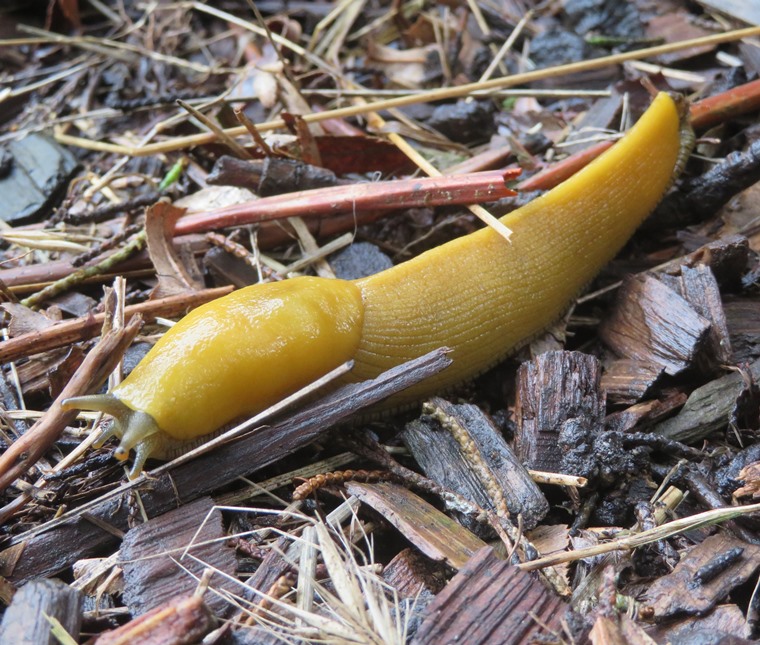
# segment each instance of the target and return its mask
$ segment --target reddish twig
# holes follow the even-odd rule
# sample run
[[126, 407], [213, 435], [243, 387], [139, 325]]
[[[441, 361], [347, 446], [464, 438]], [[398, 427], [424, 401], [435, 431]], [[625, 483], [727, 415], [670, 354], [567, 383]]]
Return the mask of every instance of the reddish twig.
[[746, 113], [760, 110], [760, 80], [755, 80], [710, 97], [697, 101], [691, 106], [690, 113], [692, 126], [698, 130], [703, 130]]
[[495, 200], [515, 194], [505, 183], [519, 174], [519, 170], [513, 169], [454, 176], [434, 177], [358, 184], [303, 191], [265, 198], [247, 203], [182, 217], [175, 229], [175, 235], [185, 234], [296, 216], [303, 217], [319, 217], [333, 214], [461, 204], [472, 204]]
[[[105, 315], [100, 313], [54, 324], [45, 329], [29, 332], [0, 343], [0, 363], [12, 361], [33, 353], [38, 353], [90, 338], [99, 334]], [[232, 292], [232, 287], [222, 287], [197, 292], [177, 295], [125, 307], [125, 318], [128, 320], [136, 315], [142, 315], [147, 320], [152, 320], [159, 316], [171, 317], [181, 315], [202, 304]]]
[[562, 160], [522, 181], [518, 185], [518, 190], [525, 192], [540, 190], [548, 190], [558, 185], [576, 173], [613, 145], [614, 141], [610, 140], [601, 141]]

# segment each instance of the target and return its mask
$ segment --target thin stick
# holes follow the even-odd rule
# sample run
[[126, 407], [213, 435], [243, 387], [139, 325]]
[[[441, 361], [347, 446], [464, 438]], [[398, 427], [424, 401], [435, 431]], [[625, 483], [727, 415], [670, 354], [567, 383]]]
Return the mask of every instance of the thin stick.
[[4, 491], [15, 480], [33, 466], [59, 437], [67, 425], [73, 421], [77, 415], [77, 411], [66, 411], [60, 406], [63, 400], [80, 394], [85, 391], [102, 384], [121, 358], [123, 353], [137, 334], [142, 324], [140, 316], [132, 318], [126, 327], [106, 333], [96, 347], [90, 352], [44, 416], [38, 420], [31, 429], [9, 447], [0, 458], [0, 491]]
[[506, 185], [506, 181], [515, 177], [516, 170], [497, 170], [442, 178], [436, 177], [356, 184], [324, 188], [277, 195], [241, 204], [185, 216], [178, 221], [175, 230], [175, 236], [217, 228], [245, 225], [257, 222], [296, 216], [307, 217], [324, 216], [339, 213], [357, 213], [368, 210], [390, 210], [399, 208], [422, 207], [490, 201], [514, 194]]
[[23, 305], [33, 308], [50, 298], [62, 293], [89, 278], [106, 272], [132, 255], [142, 249], [147, 241], [143, 230], [132, 238], [132, 240], [119, 250], [92, 266], [80, 269], [62, 279], [51, 284], [21, 301]]
[[[28, 332], [0, 343], [0, 363], [10, 362], [30, 354], [43, 352], [93, 337], [99, 334], [105, 317], [105, 313], [98, 313], [58, 323], [44, 329]], [[146, 321], [152, 321], [158, 316], [173, 316], [180, 315], [193, 308], [212, 300], [228, 294], [233, 290], [231, 286], [166, 297], [158, 300], [148, 301], [125, 307], [124, 316], [128, 319], [138, 314], [142, 315]]]
[[749, 514], [760, 512], [760, 503], [739, 507], [730, 507], [714, 509], [688, 517], [677, 519], [640, 533], [620, 538], [610, 542], [572, 551], [565, 551], [528, 562], [517, 565], [520, 569], [528, 571], [595, 556], [617, 550], [629, 550], [688, 531], [704, 526], [716, 524]]
[[261, 135], [255, 125], [244, 112], [243, 109], [238, 107], [233, 110], [237, 119], [247, 131], [262, 151], [266, 157], [273, 156], [273, 152]]
[[[541, 69], [491, 80], [432, 90], [370, 103], [359, 106], [354, 105], [327, 111], [303, 115], [305, 123], [312, 123], [330, 119], [344, 118], [381, 110], [421, 103], [461, 97], [480, 90], [499, 89], [565, 75], [594, 70], [639, 58], [645, 58], [699, 46], [715, 45], [760, 35], [760, 27], [752, 27], [616, 54], [610, 56]], [[128, 147], [59, 134], [55, 138], [62, 143], [99, 151], [136, 156], [145, 156], [213, 142], [217, 137], [211, 133], [202, 133], [155, 144], [151, 144], [141, 147]], [[256, 125], [260, 132], [286, 127], [282, 118]], [[228, 136], [246, 135], [247, 129], [241, 126], [224, 130]]]
[[247, 150], [226, 133], [224, 129], [219, 126], [208, 117], [185, 101], [181, 99], [177, 99], [176, 103], [203, 125], [205, 126], [212, 132], [239, 157], [243, 159], [252, 159], [253, 157]]

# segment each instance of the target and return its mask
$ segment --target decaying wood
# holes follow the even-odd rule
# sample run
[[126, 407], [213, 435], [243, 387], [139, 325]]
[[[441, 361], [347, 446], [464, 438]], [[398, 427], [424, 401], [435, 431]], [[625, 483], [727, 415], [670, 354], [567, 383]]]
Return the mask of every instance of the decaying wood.
[[[28, 332], [0, 343], [0, 362], [7, 362], [67, 345], [94, 337], [100, 334], [106, 314], [98, 313], [87, 316], [51, 324], [47, 328]], [[232, 287], [222, 287], [166, 297], [159, 300], [146, 301], [135, 305], [129, 305], [124, 308], [125, 320], [139, 314], [148, 322], [158, 317], [177, 317], [200, 305], [228, 294], [232, 291]]]
[[426, 608], [423, 620], [412, 642], [416, 645], [463, 643], [470, 645], [521, 645], [543, 635], [551, 636], [562, 633], [561, 621], [565, 604], [561, 599], [550, 592], [535, 578], [517, 569], [506, 561], [497, 558], [489, 546], [478, 551]]
[[207, 633], [213, 629], [215, 623], [212, 615], [201, 598], [194, 596], [180, 598], [176, 598], [162, 604], [155, 609], [135, 619], [115, 630], [104, 632], [95, 640], [94, 645], [122, 645], [128, 643], [139, 643], [143, 645], [181, 645], [200, 642]]
[[117, 365], [127, 347], [132, 343], [142, 325], [141, 317], [137, 314], [122, 328], [109, 330], [90, 352], [80, 367], [53, 403], [44, 416], [39, 419], [31, 429], [9, 447], [0, 457], [0, 491], [4, 490], [36, 463], [40, 458], [60, 436], [67, 425], [73, 422], [77, 415], [77, 411], [66, 411], [60, 406], [63, 400], [89, 391], [100, 386]]
[[625, 279], [621, 287], [613, 310], [600, 326], [599, 333], [602, 339], [619, 357], [643, 361], [662, 367], [668, 375], [677, 375], [692, 365], [698, 351], [704, 346], [710, 327], [710, 322], [701, 316], [677, 293], [650, 275], [640, 275]]
[[749, 258], [749, 243], [746, 237], [739, 235], [729, 235], [729, 236], [707, 243], [678, 261], [681, 266], [688, 266], [692, 267], [703, 264], [709, 267], [719, 284], [737, 285], [746, 268]]
[[123, 531], [128, 528], [129, 496], [134, 488], [138, 490], [141, 503], [148, 517], [154, 517], [194, 500], [280, 459], [324, 435], [333, 425], [345, 420], [355, 413], [445, 368], [451, 363], [444, 351], [438, 350], [387, 371], [372, 381], [345, 386], [302, 410], [292, 413], [278, 423], [262, 427], [239, 440], [222, 445], [212, 452], [170, 468], [163, 468], [119, 488], [63, 516], [15, 538], [11, 544], [24, 543], [24, 549], [7, 578], [16, 583], [57, 573], [77, 560], [113, 545], [115, 540], [113, 535], [96, 527], [87, 519], [90, 515]]
[[548, 512], [549, 506], [543, 494], [515, 455], [493, 423], [476, 405], [454, 405], [440, 398], [433, 398], [425, 408], [426, 415], [408, 424], [403, 432], [403, 440], [428, 478], [474, 502], [481, 507], [503, 515], [501, 506], [505, 505], [511, 516], [521, 515], [525, 529], [533, 528]]
[[517, 378], [515, 447], [520, 460], [530, 469], [586, 476], [591, 473], [576, 471], [578, 458], [592, 449], [593, 440], [602, 431], [605, 412], [605, 398], [600, 386], [600, 365], [595, 357], [577, 352], [556, 351], [542, 354], [520, 367]]
[[749, 645], [757, 640], [747, 640], [748, 633], [747, 624], [743, 610], [734, 604], [721, 604], [704, 616], [690, 617], [674, 622], [668, 622], [654, 625], [647, 628], [647, 632], [658, 643], [695, 643], [706, 634], [721, 639], [718, 643], [725, 643], [725, 645]]
[[750, 495], [755, 499], [760, 498], [760, 462], [753, 462], [745, 467], [739, 472], [738, 479], [742, 481], [743, 485], [733, 493], [736, 498]]
[[[673, 572], [654, 581], [646, 592], [645, 602], [654, 608], [656, 620], [660, 621], [670, 617], [681, 615], [704, 615], [735, 588], [748, 580], [760, 566], [760, 546], [748, 544], [721, 532], [711, 536], [695, 547], [677, 564]], [[739, 557], [731, 559], [725, 567], [717, 568], [716, 562], [734, 548], [741, 550]], [[714, 570], [709, 576], [711, 566]]]
[[261, 160], [246, 160], [228, 156], [221, 156], [206, 180], [211, 185], [226, 185], [247, 188], [255, 192], [261, 197], [353, 183], [349, 180], [338, 179], [335, 173], [326, 168], [305, 163], [295, 159], [269, 156]]
[[749, 406], [747, 410], [749, 414], [748, 425], [757, 428], [757, 401], [750, 400], [746, 405], [742, 400], [744, 394], [753, 390], [760, 379], [760, 359], [745, 368], [714, 380], [692, 392], [683, 408], [678, 415], [655, 426], [654, 431], [664, 435], [668, 438], [686, 443], [695, 443], [734, 422], [744, 427], [744, 407]]
[[[123, 599], [135, 618], [160, 606], [166, 598], [188, 595], [194, 591], [205, 567], [210, 567], [231, 577], [235, 576], [237, 564], [233, 549], [226, 545], [221, 513], [207, 496], [162, 515], [130, 529], [126, 534], [120, 548], [119, 563], [123, 570], [124, 580]], [[215, 593], [209, 591], [204, 596], [207, 607], [221, 617], [229, 610], [229, 604]], [[240, 587], [216, 572], [209, 581], [209, 586], [215, 589], [239, 593]]]
[[346, 486], [347, 491], [380, 513], [423, 553], [434, 560], [444, 562], [456, 569], [461, 569], [478, 550], [486, 545], [475, 535], [419, 497], [406, 489], [391, 483], [366, 484], [350, 481]]
[[444, 567], [433, 562], [409, 547], [399, 552], [383, 569], [382, 578], [394, 588], [401, 598], [417, 598], [424, 592], [435, 594], [443, 588], [445, 577]]
[[642, 400], [656, 384], [664, 372], [664, 368], [648, 361], [625, 359], [618, 359], [610, 363], [605, 370], [601, 378], [601, 387], [605, 392], [609, 401], [614, 404], [632, 404]]
[[682, 266], [680, 280], [680, 293], [694, 308], [700, 315], [710, 321], [709, 341], [710, 345], [707, 355], [707, 361], [724, 365], [730, 364], [732, 357], [732, 350], [718, 283], [709, 266], [703, 264], [699, 264], [693, 267]]
[[635, 622], [625, 614], [617, 614], [613, 612], [611, 616], [598, 616], [589, 635], [590, 642], [594, 645], [656, 645], [655, 641], [648, 637], [644, 630]]
[[0, 642], [15, 645], [58, 645], [58, 641], [51, 633], [51, 624], [46, 616], [57, 619], [68, 633], [77, 639], [80, 631], [84, 598], [82, 594], [61, 581], [52, 579], [33, 581], [23, 586], [15, 595], [13, 601], [4, 614], [0, 628]]
[[740, 364], [748, 361], [760, 355], [760, 301], [753, 299], [732, 299], [724, 303], [724, 309], [728, 329], [730, 334], [733, 352], [733, 360]]
[[[687, 399], [687, 394], [679, 392], [674, 392], [662, 400], [656, 399], [635, 404], [621, 411], [608, 415], [605, 420], [605, 428], [609, 431], [626, 432], [637, 426], [649, 427], [661, 420], [672, 415], [674, 411], [682, 407]], [[604, 388], [605, 379], [603, 375], [602, 380], [602, 387]]]
[[700, 176], [686, 181], [682, 189], [673, 193], [658, 207], [656, 216], [658, 221], [667, 226], [682, 226], [693, 223], [718, 212], [733, 197], [760, 180], [760, 141], [755, 140], [745, 151], [731, 153], [721, 162], [711, 166], [707, 172]]

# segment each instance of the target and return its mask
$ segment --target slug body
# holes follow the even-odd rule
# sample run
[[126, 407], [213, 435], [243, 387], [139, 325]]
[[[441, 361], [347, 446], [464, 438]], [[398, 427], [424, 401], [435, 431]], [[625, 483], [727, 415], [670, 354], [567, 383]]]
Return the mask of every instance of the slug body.
[[659, 201], [670, 184], [682, 151], [682, 115], [675, 100], [661, 93], [636, 125], [615, 146], [563, 184], [500, 220], [514, 232], [510, 243], [488, 228], [460, 238], [374, 276], [355, 281], [304, 278], [248, 287], [195, 310], [167, 332], [132, 373], [108, 395], [68, 399], [66, 407], [101, 410], [113, 414], [117, 422], [109, 433], [122, 437], [116, 456], [126, 458], [130, 449], [137, 449], [131, 476], [137, 475], [147, 457], [167, 455], [169, 445], [207, 435], [238, 416], [256, 413], [349, 359], [356, 362], [349, 378], [354, 381], [370, 378], [393, 366], [442, 346], [451, 348], [452, 365], [437, 376], [395, 397], [392, 404], [401, 405], [457, 384], [488, 369], [554, 322], [608, 261], [613, 258]]

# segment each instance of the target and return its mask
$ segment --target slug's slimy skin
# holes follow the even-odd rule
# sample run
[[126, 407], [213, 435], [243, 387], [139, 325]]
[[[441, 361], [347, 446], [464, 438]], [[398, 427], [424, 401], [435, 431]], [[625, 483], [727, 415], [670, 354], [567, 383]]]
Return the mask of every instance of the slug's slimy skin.
[[113, 433], [122, 439], [114, 455], [123, 460], [134, 447], [136, 454], [131, 476], [138, 475], [147, 457], [170, 457], [180, 443], [208, 434], [233, 419], [265, 409], [353, 357], [359, 345], [363, 318], [363, 304], [360, 290], [354, 283], [342, 280], [330, 281], [330, 288], [325, 290], [323, 278], [301, 277], [285, 281], [247, 287], [192, 311], [164, 335], [125, 380], [108, 394], [78, 397], [64, 401], [63, 407], [102, 411], [114, 416], [115, 424], [98, 439], [100, 444]]
[[363, 380], [441, 346], [451, 347], [453, 363], [447, 370], [395, 398], [392, 404], [401, 405], [455, 385], [484, 371], [555, 321], [582, 289], [620, 249], [658, 203], [671, 182], [682, 151], [683, 112], [671, 97], [661, 93], [636, 125], [615, 146], [563, 184], [500, 220], [513, 231], [510, 244], [489, 228], [451, 242], [377, 275], [351, 282], [318, 278], [303, 278], [249, 287], [196, 309], [165, 334], [133, 372], [109, 394], [67, 400], [65, 407], [102, 410], [116, 417], [112, 434], [122, 437], [116, 455], [124, 459], [133, 447], [137, 453], [131, 476], [137, 475], [147, 457], [165, 455], [171, 445], [210, 433], [238, 416], [257, 413], [349, 359], [356, 361], [350, 380]]
[[365, 302], [365, 322], [352, 376], [357, 379], [369, 378], [383, 370], [444, 345], [452, 348], [453, 365], [424, 383], [406, 391], [395, 401], [401, 404], [447, 388], [488, 369], [558, 319], [570, 303], [624, 245], [670, 187], [681, 152], [681, 107], [668, 94], [660, 94], [635, 126], [612, 148], [561, 185], [500, 219], [513, 232], [510, 245], [489, 228], [448, 243], [382, 273], [357, 281]]

